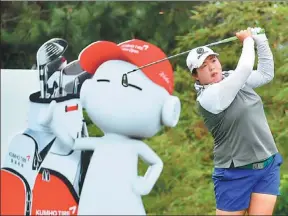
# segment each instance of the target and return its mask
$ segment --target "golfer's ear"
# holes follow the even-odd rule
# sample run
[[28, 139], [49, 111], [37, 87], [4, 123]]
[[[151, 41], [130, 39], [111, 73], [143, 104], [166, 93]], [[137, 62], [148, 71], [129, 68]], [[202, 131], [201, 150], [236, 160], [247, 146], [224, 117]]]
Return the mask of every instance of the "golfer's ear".
[[196, 80], [198, 80], [198, 75], [196, 71], [194, 72], [193, 70], [192, 77]]

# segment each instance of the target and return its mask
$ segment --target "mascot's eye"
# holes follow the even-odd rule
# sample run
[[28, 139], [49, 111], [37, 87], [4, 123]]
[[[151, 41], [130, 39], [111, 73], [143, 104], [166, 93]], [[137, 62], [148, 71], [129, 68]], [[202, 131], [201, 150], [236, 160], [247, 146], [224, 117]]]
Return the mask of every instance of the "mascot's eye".
[[98, 79], [97, 82], [110, 82], [110, 80], [106, 79]]

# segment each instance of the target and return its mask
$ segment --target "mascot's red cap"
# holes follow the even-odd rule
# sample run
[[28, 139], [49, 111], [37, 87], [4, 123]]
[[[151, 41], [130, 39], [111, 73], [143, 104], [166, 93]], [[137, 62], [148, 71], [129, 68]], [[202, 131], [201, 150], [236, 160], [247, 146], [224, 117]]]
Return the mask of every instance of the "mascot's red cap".
[[[103, 63], [110, 60], [121, 60], [129, 62], [133, 64], [138, 67], [154, 62], [167, 57], [161, 49], [154, 45], [145, 41], [135, 39], [127, 41], [118, 44], [107, 41], [98, 41], [91, 44], [84, 48], [79, 55], [78, 59], [82, 69], [89, 73], [94, 74], [99, 66]], [[173, 93], [174, 85], [174, 81], [173, 70], [169, 60], [166, 60], [141, 69], [147, 77], [155, 83], [161, 86], [167, 90], [171, 94]]]

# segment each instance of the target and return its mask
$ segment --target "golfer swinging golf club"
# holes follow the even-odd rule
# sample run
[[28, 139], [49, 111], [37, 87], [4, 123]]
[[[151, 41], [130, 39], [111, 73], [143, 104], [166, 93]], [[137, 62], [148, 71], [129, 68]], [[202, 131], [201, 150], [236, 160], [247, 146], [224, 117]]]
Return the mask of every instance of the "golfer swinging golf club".
[[[264, 85], [272, 80], [274, 75], [274, 67], [273, 56], [268, 43], [265, 33], [256, 35], [262, 29], [258, 28], [248, 28], [247, 30], [243, 30], [236, 33], [236, 37], [243, 43], [242, 53], [237, 66], [235, 70], [223, 71], [217, 53], [205, 46], [196, 48], [190, 51], [186, 60], [187, 65], [192, 75], [196, 79], [195, 88], [197, 92], [197, 102], [199, 106], [199, 111], [207, 128], [208, 128], [214, 139], [214, 171], [212, 177], [214, 184], [214, 188], [216, 203], [216, 215], [244, 215], [247, 211], [249, 215], [272, 215], [279, 191], [280, 179], [280, 166], [282, 162], [282, 158], [278, 151], [266, 119], [261, 98], [253, 89]], [[258, 58], [257, 70], [253, 70], [255, 57], [254, 42], [256, 43]]]

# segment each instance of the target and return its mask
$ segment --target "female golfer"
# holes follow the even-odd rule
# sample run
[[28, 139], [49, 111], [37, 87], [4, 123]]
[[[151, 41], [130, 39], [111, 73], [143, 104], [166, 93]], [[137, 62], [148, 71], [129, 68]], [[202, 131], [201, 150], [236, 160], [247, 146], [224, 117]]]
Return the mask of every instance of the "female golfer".
[[[274, 67], [273, 56], [268, 43], [268, 40], [265, 34], [256, 34], [261, 28], [249, 28], [236, 33], [237, 38], [243, 43], [242, 53], [237, 66], [235, 70], [223, 71], [216, 52], [207, 47], [201, 47], [191, 50], [187, 57], [186, 63], [193, 76], [196, 80], [195, 86], [200, 113], [204, 120], [205, 124], [211, 133], [214, 139], [214, 172], [212, 178], [214, 183], [214, 187], [216, 202], [216, 215], [243, 215], [247, 212], [250, 215], [272, 215], [277, 197], [279, 194], [281, 155], [279, 154], [266, 119], [261, 98], [253, 89], [267, 83], [273, 79], [274, 73]], [[255, 56], [254, 41], [257, 49], [258, 59], [257, 70], [253, 70]]]

